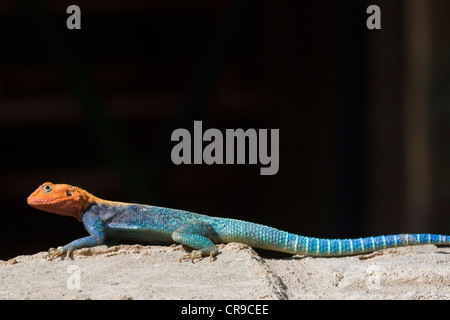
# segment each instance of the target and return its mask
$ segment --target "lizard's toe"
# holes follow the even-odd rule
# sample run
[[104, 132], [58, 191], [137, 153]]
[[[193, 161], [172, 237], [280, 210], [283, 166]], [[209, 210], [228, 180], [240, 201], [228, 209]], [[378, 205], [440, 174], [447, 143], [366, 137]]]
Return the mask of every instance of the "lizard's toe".
[[63, 247], [59, 247], [57, 248], [50, 248], [47, 253], [44, 257], [46, 259], [50, 261], [58, 257], [64, 256], [62, 255], [66, 254], [66, 251], [61, 248]]
[[195, 259], [201, 260], [203, 258], [200, 250], [194, 250], [193, 252], [187, 253], [182, 257], [178, 260], [181, 262], [185, 260], [191, 260], [192, 263], [195, 263]]

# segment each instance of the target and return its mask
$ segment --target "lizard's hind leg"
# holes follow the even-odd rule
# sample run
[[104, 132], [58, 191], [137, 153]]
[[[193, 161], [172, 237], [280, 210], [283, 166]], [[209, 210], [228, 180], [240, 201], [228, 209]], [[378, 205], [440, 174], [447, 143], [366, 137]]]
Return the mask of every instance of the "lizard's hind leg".
[[202, 221], [195, 221], [184, 225], [175, 230], [172, 234], [172, 239], [176, 242], [196, 249], [180, 258], [180, 262], [184, 260], [191, 260], [193, 264], [195, 259], [202, 259], [203, 256], [210, 256], [211, 262], [213, 258], [219, 252], [214, 242], [209, 238], [213, 238], [215, 233], [213, 227], [207, 223]]

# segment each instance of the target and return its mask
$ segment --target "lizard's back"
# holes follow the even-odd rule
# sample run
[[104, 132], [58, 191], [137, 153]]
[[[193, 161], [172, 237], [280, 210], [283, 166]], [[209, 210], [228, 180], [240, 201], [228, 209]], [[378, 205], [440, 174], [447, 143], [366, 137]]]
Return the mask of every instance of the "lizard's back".
[[105, 231], [108, 237], [127, 240], [135, 240], [150, 243], [173, 243], [172, 233], [179, 228], [194, 221], [201, 221], [217, 224], [217, 218], [212, 217], [183, 210], [173, 209], [149, 205], [133, 204], [118, 202], [109, 202], [94, 204], [87, 209], [87, 211], [95, 212], [100, 217], [104, 224]]

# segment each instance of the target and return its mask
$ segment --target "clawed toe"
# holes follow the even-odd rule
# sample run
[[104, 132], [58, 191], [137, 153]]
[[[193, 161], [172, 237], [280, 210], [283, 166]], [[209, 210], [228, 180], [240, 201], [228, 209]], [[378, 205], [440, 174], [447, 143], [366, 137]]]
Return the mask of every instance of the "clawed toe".
[[187, 253], [182, 257], [179, 260], [179, 262], [181, 262], [185, 260], [191, 260], [192, 263], [195, 263], [195, 259], [202, 260], [203, 257], [199, 251], [193, 251], [189, 253]]
[[62, 250], [61, 247], [57, 247], [59, 248], [50, 248], [47, 253], [44, 257], [46, 259], [50, 261], [51, 261], [56, 258], [64, 256], [66, 253], [66, 251]]

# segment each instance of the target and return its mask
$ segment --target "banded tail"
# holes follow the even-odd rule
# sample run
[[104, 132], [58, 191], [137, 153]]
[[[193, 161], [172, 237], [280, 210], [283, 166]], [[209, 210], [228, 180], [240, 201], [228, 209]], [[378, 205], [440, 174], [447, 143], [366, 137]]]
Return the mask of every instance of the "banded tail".
[[315, 256], [341, 256], [354, 255], [368, 253], [381, 249], [412, 245], [437, 244], [450, 245], [450, 236], [434, 234], [401, 234], [382, 236], [360, 238], [354, 239], [327, 239], [311, 238], [289, 234], [287, 248], [294, 249], [295, 254], [301, 254]]
[[222, 240], [242, 242], [256, 248], [264, 249], [294, 254], [316, 256], [343, 256], [369, 253], [377, 250], [396, 247], [414, 245], [435, 244], [450, 245], [450, 236], [435, 234], [401, 234], [351, 239], [328, 239], [307, 237], [294, 234], [263, 225], [240, 221], [238, 224], [234, 223], [227, 226], [227, 237]]

